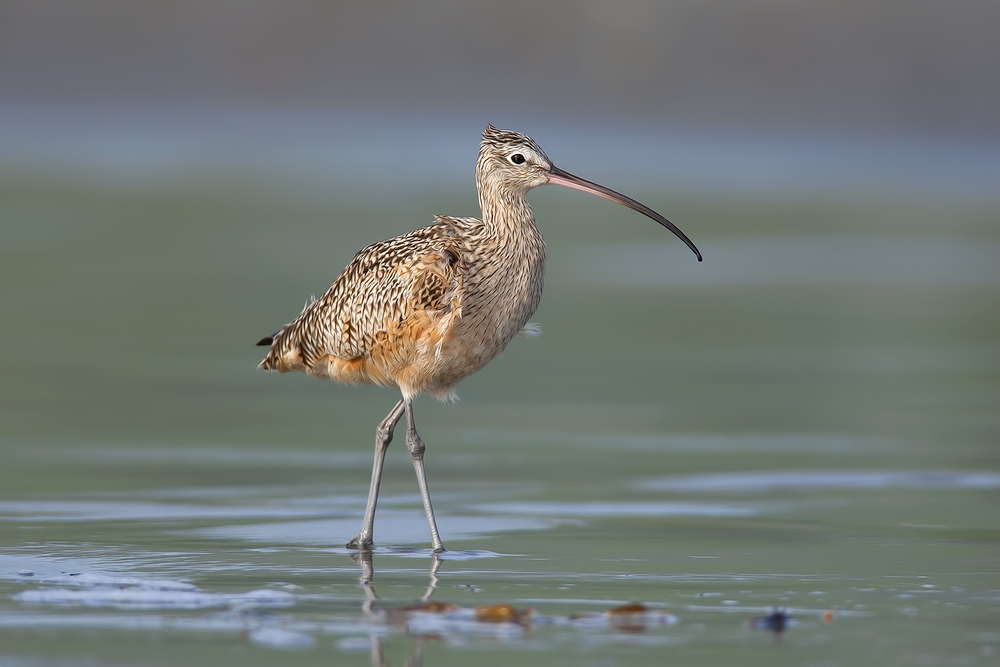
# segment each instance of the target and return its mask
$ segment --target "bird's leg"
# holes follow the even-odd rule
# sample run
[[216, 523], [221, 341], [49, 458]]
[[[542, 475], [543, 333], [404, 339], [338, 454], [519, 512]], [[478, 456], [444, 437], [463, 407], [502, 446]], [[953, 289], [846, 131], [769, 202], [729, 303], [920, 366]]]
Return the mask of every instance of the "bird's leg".
[[407, 446], [412, 459], [430, 529], [433, 549], [436, 554], [445, 551], [439, 535], [428, 489], [423, 462], [425, 447], [416, 430], [414, 419], [411, 399], [405, 399], [405, 410], [407, 418]]
[[423, 658], [424, 648], [426, 641], [426, 637], [422, 636], [416, 636], [414, 639], [414, 644], [410, 655], [405, 663], [405, 667], [423, 667]]
[[392, 440], [394, 428], [404, 413], [404, 401], [401, 399], [376, 429], [376, 443], [372, 475], [368, 499], [361, 532], [346, 545], [347, 548], [355, 548], [364, 550], [371, 549], [373, 542], [373, 525], [386, 449]]
[[374, 572], [372, 551], [362, 549], [351, 555], [351, 559], [362, 565], [362, 574], [360, 578], [360, 583], [365, 593], [365, 600], [362, 605], [363, 612], [367, 615], [372, 615], [374, 602], [380, 599], [374, 590], [373, 583]]
[[429, 584], [424, 595], [420, 598], [422, 602], [427, 602], [435, 590], [439, 582], [439, 578], [437, 573], [441, 565], [442, 561], [438, 553], [435, 553], [432, 558], [432, 564], [429, 573]]

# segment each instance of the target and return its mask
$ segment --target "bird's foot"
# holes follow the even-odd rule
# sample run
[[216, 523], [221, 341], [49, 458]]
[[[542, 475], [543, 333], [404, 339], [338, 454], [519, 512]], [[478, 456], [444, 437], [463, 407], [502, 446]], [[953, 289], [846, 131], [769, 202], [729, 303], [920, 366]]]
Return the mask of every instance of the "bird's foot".
[[371, 536], [365, 536], [362, 534], [357, 535], [346, 544], [346, 548], [366, 551], [370, 551], [373, 546], [373, 540]]

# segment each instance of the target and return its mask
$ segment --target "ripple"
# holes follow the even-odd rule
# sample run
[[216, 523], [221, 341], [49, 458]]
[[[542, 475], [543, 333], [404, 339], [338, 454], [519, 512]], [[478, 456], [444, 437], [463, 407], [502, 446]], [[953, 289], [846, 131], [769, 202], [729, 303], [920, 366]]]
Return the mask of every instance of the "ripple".
[[457, 551], [449, 550], [436, 554], [433, 549], [391, 546], [377, 547], [373, 550], [375, 554], [393, 555], [408, 558], [425, 558], [436, 557], [442, 560], [455, 561], [467, 561], [503, 557], [512, 554], [503, 554], [487, 550], [474, 549]]
[[583, 433], [559, 430], [475, 427], [456, 429], [456, 437], [469, 443], [543, 444], [604, 448], [617, 450], [628, 449], [640, 451], [687, 452], [794, 452], [811, 451], [838, 454], [868, 452], [895, 448], [895, 443], [889, 439], [836, 434], [812, 433], [788, 434], [681, 434], [612, 432], [606, 433]]
[[76, 522], [157, 519], [274, 518], [341, 515], [353, 516], [357, 510], [345, 509], [338, 510], [328, 507], [303, 507], [291, 502], [280, 505], [248, 505], [238, 506], [116, 501], [90, 501], [86, 500], [66, 501], [37, 500], [33, 501], [0, 501], [0, 520], [23, 522]]
[[[360, 516], [347, 519], [337, 519], [306, 521], [295, 521], [219, 526], [196, 529], [186, 533], [204, 537], [289, 544], [324, 545], [345, 543], [356, 534], [360, 524]], [[555, 519], [518, 516], [467, 516], [437, 513], [436, 518], [441, 532], [450, 540], [476, 539], [490, 536], [498, 532], [547, 530], [566, 522]], [[427, 543], [429, 539], [427, 522], [423, 511], [380, 511], [376, 518], [376, 537], [382, 543], [404, 544]]]
[[917, 488], [922, 489], [1000, 489], [1000, 474], [938, 471], [763, 471], [747, 473], [723, 473], [699, 475], [675, 476], [638, 481], [633, 485], [637, 488], [648, 491], [702, 492], [761, 492], [780, 489], [836, 488], [851, 489]]
[[293, 606], [297, 597], [287, 592], [261, 589], [240, 594], [210, 593], [198, 590], [173, 590], [151, 589], [139, 586], [131, 586], [122, 588], [101, 586], [94, 588], [77, 589], [51, 588], [26, 590], [11, 596], [18, 602], [29, 604], [43, 604], [63, 606], [109, 607], [123, 609], [199, 609], [213, 607], [268, 608]]
[[534, 515], [576, 517], [644, 517], [689, 516], [743, 517], [759, 514], [756, 508], [745, 506], [680, 502], [584, 502], [580, 503], [564, 502], [515, 502], [478, 505], [474, 508], [486, 512], [507, 513], [517, 515]]

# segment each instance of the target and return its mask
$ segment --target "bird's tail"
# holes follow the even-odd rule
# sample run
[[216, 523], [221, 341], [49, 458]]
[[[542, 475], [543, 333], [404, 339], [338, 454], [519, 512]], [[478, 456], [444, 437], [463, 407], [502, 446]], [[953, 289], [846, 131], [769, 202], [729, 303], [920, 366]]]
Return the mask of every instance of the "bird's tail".
[[256, 344], [260, 346], [270, 345], [271, 348], [266, 356], [261, 362], [258, 367], [263, 370], [284, 372], [292, 370], [298, 370], [301, 365], [301, 359], [296, 344], [293, 326], [287, 325], [271, 336], [263, 338]]
[[295, 370], [305, 370], [299, 348], [298, 331], [298, 324], [306, 313], [317, 301], [314, 295], [306, 303], [299, 317], [292, 321], [270, 336], [265, 337], [256, 343], [257, 346], [270, 346], [270, 350], [258, 367], [264, 370], [284, 372]]

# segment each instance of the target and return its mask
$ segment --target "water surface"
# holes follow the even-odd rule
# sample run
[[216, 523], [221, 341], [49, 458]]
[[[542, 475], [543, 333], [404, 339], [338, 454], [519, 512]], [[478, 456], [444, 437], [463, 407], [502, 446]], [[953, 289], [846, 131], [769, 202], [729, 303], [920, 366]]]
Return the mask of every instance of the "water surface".
[[[677, 222], [702, 247], [704, 265], [642, 217], [562, 192], [531, 195], [550, 247], [546, 294], [536, 318], [546, 331], [538, 340], [515, 340], [499, 360], [461, 386], [459, 404], [416, 403], [430, 484], [448, 554], [433, 560], [411, 465], [398, 441], [390, 450], [370, 561], [343, 547], [360, 527], [375, 426], [396, 400], [390, 391], [259, 373], [255, 341], [295, 315], [308, 295], [322, 292], [356, 248], [429, 222], [431, 212], [473, 214], [470, 192], [428, 191], [412, 199], [299, 193], [248, 175], [118, 183], [7, 166], [0, 179], [0, 300], [6, 323], [0, 387], [0, 665], [454, 664], [659, 664], [988, 665], [1000, 660], [1000, 308], [996, 265], [1000, 212], [991, 204], [933, 200], [676, 196], [630, 191]], [[776, 607], [787, 609], [792, 623], [779, 637], [750, 625]]]

